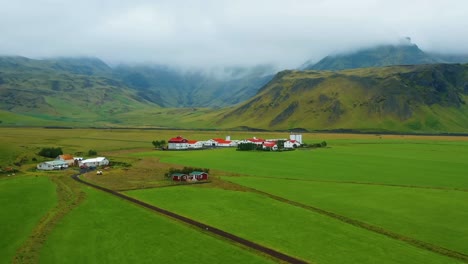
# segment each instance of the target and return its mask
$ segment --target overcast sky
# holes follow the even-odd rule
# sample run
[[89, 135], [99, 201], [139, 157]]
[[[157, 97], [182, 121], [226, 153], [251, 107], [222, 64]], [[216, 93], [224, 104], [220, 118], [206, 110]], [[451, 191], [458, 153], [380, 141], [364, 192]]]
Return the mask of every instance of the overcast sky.
[[0, 0], [0, 55], [18, 55], [35, 58], [55, 56], [96, 56], [110, 63], [123, 62], [145, 62], [189, 66], [246, 65], [272, 63], [284, 68], [295, 68], [310, 59], [315, 61], [331, 53], [342, 52], [382, 43], [396, 43], [402, 38], [408, 36], [422, 49], [450, 53], [468, 53], [468, 0], [353, 0], [230, 0], [179, 0], [130, 0], [126, 1], [110, 0]]

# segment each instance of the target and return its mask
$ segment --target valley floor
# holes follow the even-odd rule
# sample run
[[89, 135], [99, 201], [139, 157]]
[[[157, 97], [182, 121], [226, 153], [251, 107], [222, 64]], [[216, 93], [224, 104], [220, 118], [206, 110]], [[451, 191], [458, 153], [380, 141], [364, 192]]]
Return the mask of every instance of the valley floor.
[[[290, 257], [289, 262], [302, 261], [312, 263], [468, 263], [468, 178], [465, 172], [468, 167], [468, 137], [385, 135], [321, 134], [305, 133], [303, 137], [306, 143], [328, 142], [328, 148], [298, 150], [290, 152], [241, 152], [231, 148], [200, 151], [159, 151], [152, 149], [151, 141], [166, 139], [182, 133], [187, 137], [199, 139], [229, 136], [238, 139], [255, 136], [271, 138], [288, 136], [280, 133], [217, 131], [175, 131], [1, 128], [0, 142], [5, 148], [0, 149], [0, 166], [18, 168], [15, 174], [0, 173], [0, 204], [5, 210], [0, 222], [0, 230], [4, 237], [0, 251], [0, 263], [59, 263], [65, 260], [69, 263], [104, 263], [108, 262], [169, 263], [192, 262], [257, 263], [286, 261], [246, 245], [148, 209], [152, 206], [197, 222], [203, 227], [219, 230]], [[115, 163], [101, 175], [90, 172], [79, 176], [85, 181], [106, 188], [108, 193], [71, 180], [77, 170], [41, 172], [35, 170], [35, 165], [42, 158], [36, 155], [40, 147], [59, 146], [69, 153], [85, 153], [91, 148]], [[210, 181], [205, 184], [177, 184], [164, 177], [169, 168], [180, 168], [185, 166], [210, 168]], [[109, 193], [136, 199], [147, 205], [142, 207]]]

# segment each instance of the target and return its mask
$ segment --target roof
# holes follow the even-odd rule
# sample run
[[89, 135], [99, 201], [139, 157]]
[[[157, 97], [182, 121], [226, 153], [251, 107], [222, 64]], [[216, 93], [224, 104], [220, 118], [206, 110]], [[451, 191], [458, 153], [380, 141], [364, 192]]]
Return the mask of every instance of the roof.
[[248, 141], [253, 142], [264, 142], [265, 140], [264, 139], [256, 138], [250, 138], [252, 139], [247, 139]]
[[179, 177], [184, 176], [188, 176], [186, 174], [182, 173], [174, 173], [170, 175], [173, 176], [177, 176]]
[[207, 174], [206, 172], [198, 171], [194, 171], [190, 173], [190, 175], [194, 175]]
[[57, 158], [64, 160], [72, 160], [75, 158], [70, 154], [62, 154], [64, 155], [59, 155]]
[[51, 161], [47, 161], [43, 163], [45, 163], [53, 166], [66, 165], [67, 165], [67, 163], [63, 161], [59, 160], [55, 160]]
[[177, 136], [177, 137], [169, 139], [168, 143], [187, 143], [188, 141], [188, 140], [180, 136]]
[[276, 142], [270, 141], [266, 141], [268, 142], [265, 142], [262, 144], [266, 147], [274, 147], [276, 144]]
[[187, 143], [190, 144], [194, 144], [200, 141], [196, 140], [187, 140]]
[[298, 142], [295, 140], [289, 140], [290, 142], [294, 143]]
[[220, 139], [212, 139], [215, 141], [219, 144], [230, 144], [231, 142], [230, 140]]
[[88, 159], [82, 161], [82, 163], [93, 162], [100, 162], [104, 160], [105, 159], [107, 158], [104, 157], [98, 157], [94, 158]]

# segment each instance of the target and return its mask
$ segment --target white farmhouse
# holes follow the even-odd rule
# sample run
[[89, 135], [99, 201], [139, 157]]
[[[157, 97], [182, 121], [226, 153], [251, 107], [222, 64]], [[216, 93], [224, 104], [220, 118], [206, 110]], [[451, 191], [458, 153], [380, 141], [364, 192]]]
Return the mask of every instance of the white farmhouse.
[[203, 143], [202, 141], [192, 140], [188, 140], [188, 149], [201, 149], [203, 147]]
[[59, 160], [56, 160], [52, 161], [48, 161], [40, 163], [37, 165], [37, 169], [42, 170], [58, 170], [66, 168], [68, 168], [68, 163], [64, 161]]
[[189, 145], [188, 140], [180, 136], [177, 136], [177, 137], [169, 139], [168, 144], [168, 149], [171, 150], [185, 150], [189, 148]]

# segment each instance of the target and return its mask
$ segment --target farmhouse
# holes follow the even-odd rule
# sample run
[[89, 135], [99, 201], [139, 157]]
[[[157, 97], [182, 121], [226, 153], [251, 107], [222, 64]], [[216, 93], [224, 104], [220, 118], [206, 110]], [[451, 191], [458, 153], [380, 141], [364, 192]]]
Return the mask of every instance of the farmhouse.
[[208, 174], [205, 172], [198, 171], [194, 171], [188, 174], [189, 175], [182, 173], [175, 173], [171, 174], [172, 180], [175, 181], [196, 181], [207, 180], [208, 178]]
[[208, 174], [205, 172], [198, 171], [194, 171], [189, 174], [189, 179], [194, 180], [207, 180], [208, 178]]
[[193, 140], [189, 140], [187, 141], [188, 145], [188, 149], [200, 149], [204, 146], [203, 145], [202, 141]]
[[186, 181], [188, 177], [188, 175], [187, 174], [179, 173], [175, 173], [171, 175], [173, 181]]
[[104, 166], [109, 165], [109, 160], [104, 157], [99, 157], [95, 158], [87, 159], [79, 161], [79, 166], [93, 167]]
[[301, 145], [298, 141], [294, 140], [288, 140], [284, 142], [284, 148], [296, 148], [300, 146]]
[[43, 162], [37, 165], [37, 169], [42, 170], [60, 170], [66, 168], [68, 168], [68, 163], [60, 160], [55, 160], [53, 161], [49, 161]]
[[188, 140], [180, 136], [177, 136], [177, 137], [169, 139], [168, 144], [168, 149], [171, 150], [185, 150], [189, 148], [189, 145]]
[[74, 157], [72, 155], [68, 154], [62, 154], [64, 155], [60, 155], [55, 159], [58, 160], [63, 161], [67, 163], [69, 167], [74, 165]]

